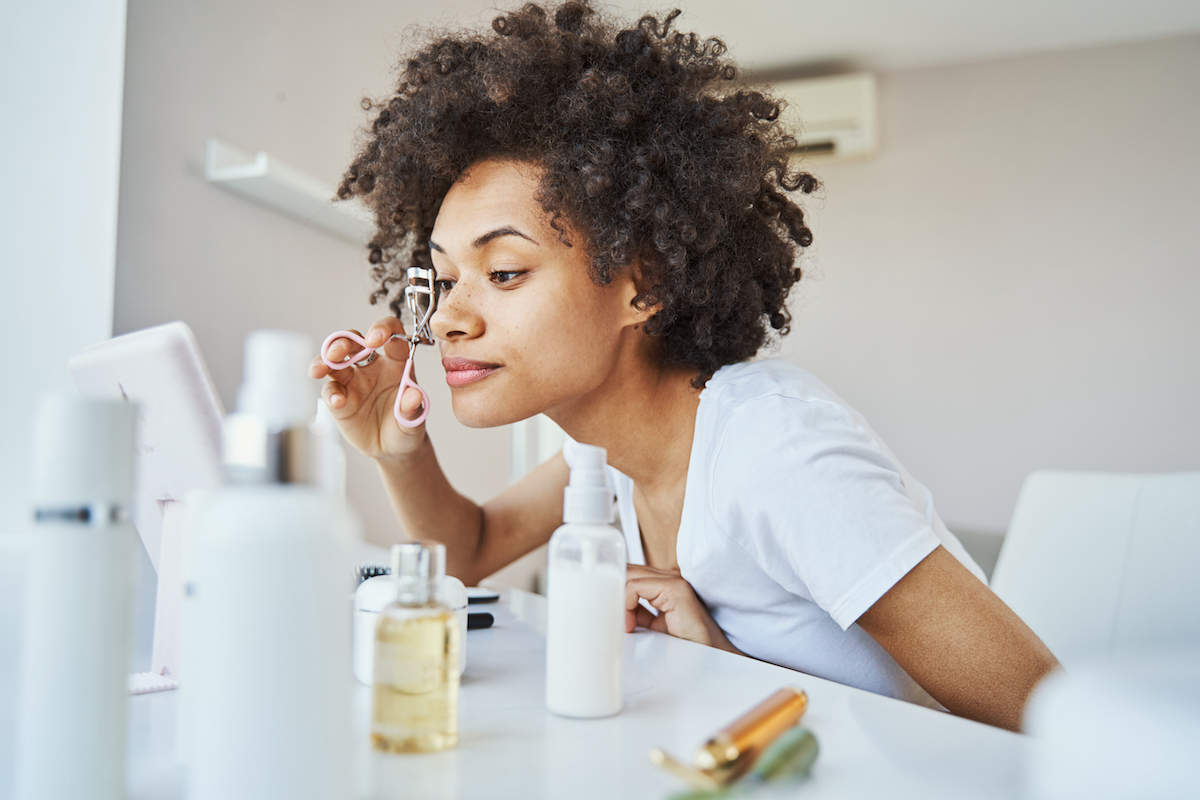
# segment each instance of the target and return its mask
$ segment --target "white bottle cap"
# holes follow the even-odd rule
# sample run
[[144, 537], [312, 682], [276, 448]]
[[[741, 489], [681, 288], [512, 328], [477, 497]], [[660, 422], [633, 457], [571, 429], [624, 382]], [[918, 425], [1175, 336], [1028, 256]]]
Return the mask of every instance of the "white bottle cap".
[[565, 523], [610, 524], [613, 500], [606, 467], [606, 450], [601, 447], [576, 443], [569, 484], [564, 491], [564, 508], [563, 519]]
[[303, 334], [279, 330], [255, 330], [247, 336], [244, 353], [243, 380], [237, 398], [238, 412], [256, 416], [264, 420], [271, 431], [304, 426], [311, 417], [317, 384], [308, 378], [308, 367], [314, 352], [311, 340]]
[[136, 405], [119, 400], [88, 398], [65, 394], [51, 394], [42, 399], [35, 419], [32, 482], [34, 506], [40, 509], [64, 509], [99, 504], [127, 507], [132, 500], [135, 450]]

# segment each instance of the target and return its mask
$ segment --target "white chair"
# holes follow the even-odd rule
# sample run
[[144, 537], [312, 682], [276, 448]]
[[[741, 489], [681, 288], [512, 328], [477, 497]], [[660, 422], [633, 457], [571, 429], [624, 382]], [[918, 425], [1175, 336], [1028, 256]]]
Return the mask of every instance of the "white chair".
[[1037, 471], [1025, 481], [991, 581], [991, 588], [1036, 632], [1067, 669], [1082, 660], [1150, 650], [1200, 647], [1200, 472], [1151, 475]]

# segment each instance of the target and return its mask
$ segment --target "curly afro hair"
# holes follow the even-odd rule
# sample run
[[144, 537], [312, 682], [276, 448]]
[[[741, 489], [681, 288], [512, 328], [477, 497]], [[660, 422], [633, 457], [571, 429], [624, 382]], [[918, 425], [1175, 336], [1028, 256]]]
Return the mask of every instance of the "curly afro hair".
[[630, 28], [614, 24], [578, 0], [547, 8], [532, 3], [493, 19], [490, 32], [462, 32], [438, 37], [404, 62], [394, 95], [381, 102], [362, 101], [375, 116], [361, 149], [338, 186], [338, 198], [361, 197], [374, 212], [377, 231], [368, 248], [378, 286], [371, 302], [386, 300], [397, 315], [403, 303], [395, 290], [408, 264], [430, 265], [429, 237], [442, 200], [453, 183], [474, 163], [490, 157], [533, 162], [543, 169], [538, 199], [560, 233], [564, 218], [584, 237], [592, 279], [602, 286], [636, 261], [641, 274], [637, 303], [658, 309], [645, 325], [645, 333], [660, 338], [663, 363], [696, 370], [698, 387], [721, 366], [753, 357], [773, 330], [787, 334], [792, 319], [785, 303], [791, 286], [801, 278], [796, 256], [813, 241], [802, 212], [788, 192], [812, 193], [820, 185], [812, 175], [790, 169], [788, 152], [796, 143], [778, 123], [779, 103], [767, 95], [734, 84], [737, 72], [720, 40], [672, 30], [678, 9], [660, 18], [647, 14]]

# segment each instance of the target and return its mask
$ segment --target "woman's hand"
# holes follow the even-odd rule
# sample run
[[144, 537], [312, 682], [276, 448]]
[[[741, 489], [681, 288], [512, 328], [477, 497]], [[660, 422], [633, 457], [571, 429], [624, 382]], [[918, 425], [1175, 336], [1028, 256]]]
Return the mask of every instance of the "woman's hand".
[[[691, 586], [677, 570], [663, 570], [641, 565], [628, 564], [627, 569], [626, 594], [626, 633], [639, 626], [735, 653], [740, 653], [727, 639]], [[639, 603], [643, 598], [660, 613], [656, 616]]]
[[[376, 459], [404, 456], [414, 452], [425, 440], [425, 425], [408, 428], [398, 425], [393, 412], [396, 392], [403, 377], [405, 363], [408, 357], [408, 343], [401, 340], [389, 340], [393, 334], [405, 335], [400, 319], [388, 317], [374, 323], [364, 338], [370, 348], [384, 345], [369, 364], [332, 371], [318, 356], [310, 366], [310, 377], [315, 379], [330, 378], [323, 387], [322, 396], [345, 438], [361, 452]], [[327, 354], [331, 362], [340, 363], [348, 356], [354, 358], [362, 349], [356, 342], [342, 338], [332, 343]], [[401, 413], [410, 420], [417, 417], [422, 400], [419, 390], [407, 387], [401, 402]]]

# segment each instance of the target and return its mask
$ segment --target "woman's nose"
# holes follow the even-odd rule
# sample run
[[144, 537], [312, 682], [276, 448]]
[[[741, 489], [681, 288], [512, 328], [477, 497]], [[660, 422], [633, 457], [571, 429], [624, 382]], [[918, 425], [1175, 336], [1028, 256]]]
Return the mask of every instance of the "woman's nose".
[[447, 341], [478, 337], [484, 330], [483, 320], [472, 297], [471, 289], [460, 282], [451, 289], [442, 293], [436, 310], [430, 320], [431, 330], [435, 337]]

